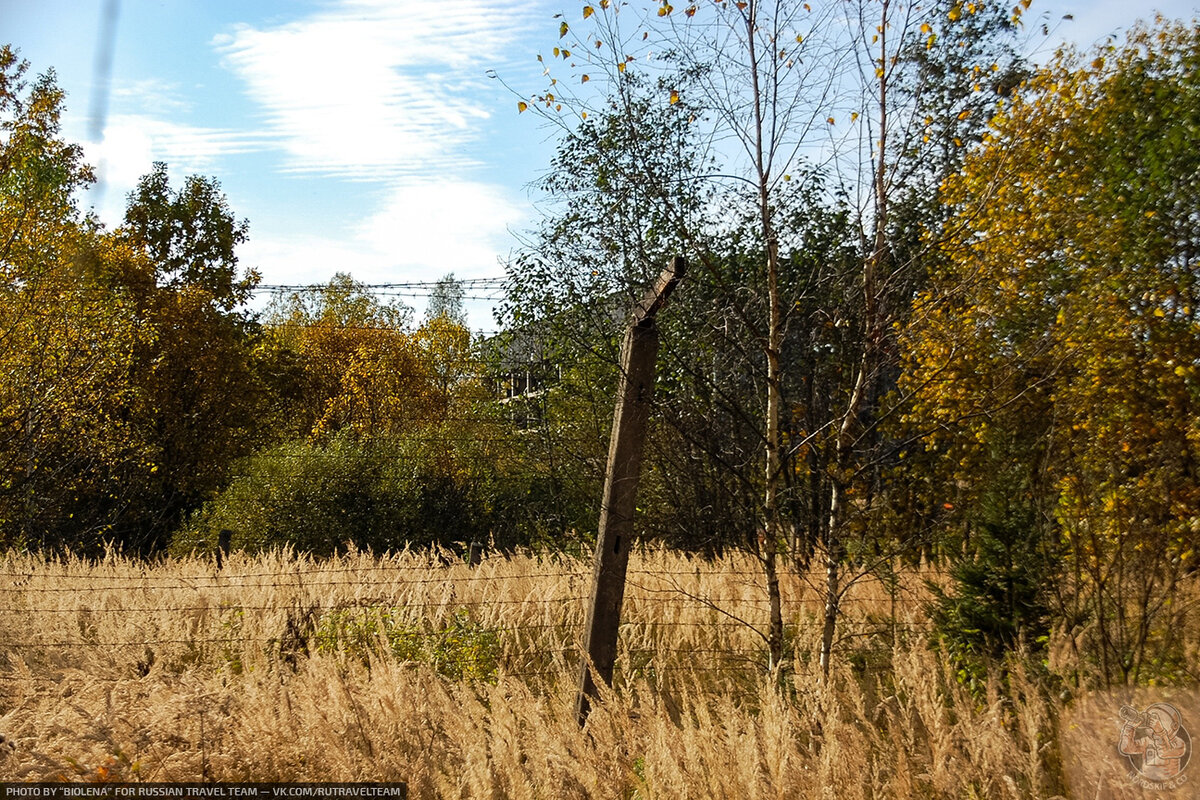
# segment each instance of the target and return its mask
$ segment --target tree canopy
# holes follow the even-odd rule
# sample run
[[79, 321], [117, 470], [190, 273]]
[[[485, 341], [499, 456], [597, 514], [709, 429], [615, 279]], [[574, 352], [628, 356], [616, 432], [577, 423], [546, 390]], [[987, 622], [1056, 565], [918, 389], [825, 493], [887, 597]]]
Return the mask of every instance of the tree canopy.
[[1192, 569], [1200, 510], [1197, 484], [1200, 342], [1196, 276], [1200, 157], [1195, 146], [1200, 125], [1200, 27], [1160, 21], [1087, 55], [1065, 50], [1030, 79], [995, 118], [983, 142], [948, 185], [947, 198], [956, 214], [943, 249], [946, 258], [916, 302], [921, 312], [905, 332], [906, 369], [901, 383], [915, 396], [909, 422], [923, 435], [946, 501], [970, 510], [1001, 481], [1019, 477], [1020, 499], [1035, 528], [1054, 532], [1043, 557], [1062, 558], [1055, 600], [1083, 637], [1096, 636], [1104, 679], [1128, 678], [1148, 659], [1147, 609], [1165, 600], [1181, 570]]

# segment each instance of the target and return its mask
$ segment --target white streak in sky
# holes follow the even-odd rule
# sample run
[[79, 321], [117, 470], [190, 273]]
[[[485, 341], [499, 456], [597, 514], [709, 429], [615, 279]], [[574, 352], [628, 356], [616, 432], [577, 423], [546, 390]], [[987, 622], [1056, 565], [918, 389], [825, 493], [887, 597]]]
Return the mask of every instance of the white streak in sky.
[[401, 181], [468, 169], [479, 163], [467, 152], [489, 110], [480, 92], [487, 89], [486, 69], [500, 59], [522, 21], [512, 4], [501, 5], [487, 0], [450, 0], [434, 3], [423, 0], [346, 0], [330, 10], [269, 29], [241, 25], [213, 40], [228, 67], [241, 78], [251, 99], [263, 109], [267, 131], [286, 154], [285, 171], [366, 180]]

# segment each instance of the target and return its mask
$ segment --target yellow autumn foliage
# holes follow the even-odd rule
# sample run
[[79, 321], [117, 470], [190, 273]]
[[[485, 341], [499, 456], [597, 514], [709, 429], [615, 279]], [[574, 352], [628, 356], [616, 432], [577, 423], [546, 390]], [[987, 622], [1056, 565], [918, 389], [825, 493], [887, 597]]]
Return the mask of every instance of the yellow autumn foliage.
[[1068, 50], [1039, 72], [992, 122], [991, 137], [944, 188], [956, 215], [941, 267], [917, 303], [920, 312], [903, 336], [907, 369], [902, 384], [916, 399], [908, 422], [928, 434], [927, 446], [938, 453], [949, 480], [969, 499], [984, 490], [999, 458], [1021, 460], [1044, 514], [1055, 518], [1069, 561], [1106, 591], [1129, 591], [1104, 577], [1116, 570], [1157, 596], [1188, 563], [1200, 514], [1200, 388], [1193, 369], [1200, 361], [1197, 271], [1200, 241], [1194, 222], [1200, 193], [1200, 26], [1161, 21], [1132, 31], [1123, 47], [1107, 46], [1091, 58]]

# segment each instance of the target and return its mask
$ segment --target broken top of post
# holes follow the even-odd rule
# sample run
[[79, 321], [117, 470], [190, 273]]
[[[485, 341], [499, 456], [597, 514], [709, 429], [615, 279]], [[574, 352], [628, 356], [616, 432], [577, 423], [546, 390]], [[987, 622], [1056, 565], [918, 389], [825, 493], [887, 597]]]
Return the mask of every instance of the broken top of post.
[[670, 264], [660, 275], [653, 286], [647, 291], [633, 309], [633, 324], [639, 326], [644, 324], [655, 316], [664, 305], [671, 294], [684, 276], [687, 268], [686, 261], [683, 257], [676, 256], [671, 260]]

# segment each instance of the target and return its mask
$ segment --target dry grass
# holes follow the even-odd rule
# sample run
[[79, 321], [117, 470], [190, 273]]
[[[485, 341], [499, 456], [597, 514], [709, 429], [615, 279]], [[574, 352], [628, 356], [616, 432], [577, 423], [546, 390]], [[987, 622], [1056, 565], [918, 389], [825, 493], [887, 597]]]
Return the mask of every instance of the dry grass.
[[1028, 676], [1016, 669], [1006, 692], [993, 685], [984, 699], [968, 694], [925, 642], [923, 575], [909, 572], [894, 589], [864, 579], [847, 596], [838, 670], [824, 683], [814, 665], [821, 609], [806, 578], [790, 575], [783, 586], [794, 659], [772, 674], [765, 667], [765, 594], [755, 561], [734, 556], [713, 564], [659, 551], [633, 557], [616, 686], [581, 732], [573, 715], [578, 643], [591, 576], [588, 564], [528, 556], [490, 559], [474, 569], [426, 555], [352, 556], [319, 562], [283, 553], [233, 558], [219, 575], [208, 560], [194, 559], [151, 565], [115, 557], [96, 563], [9, 556], [0, 568], [0, 728], [17, 746], [0, 760], [0, 780], [404, 780], [415, 797], [777, 798], [1047, 797], [1063, 793], [1056, 711]]

